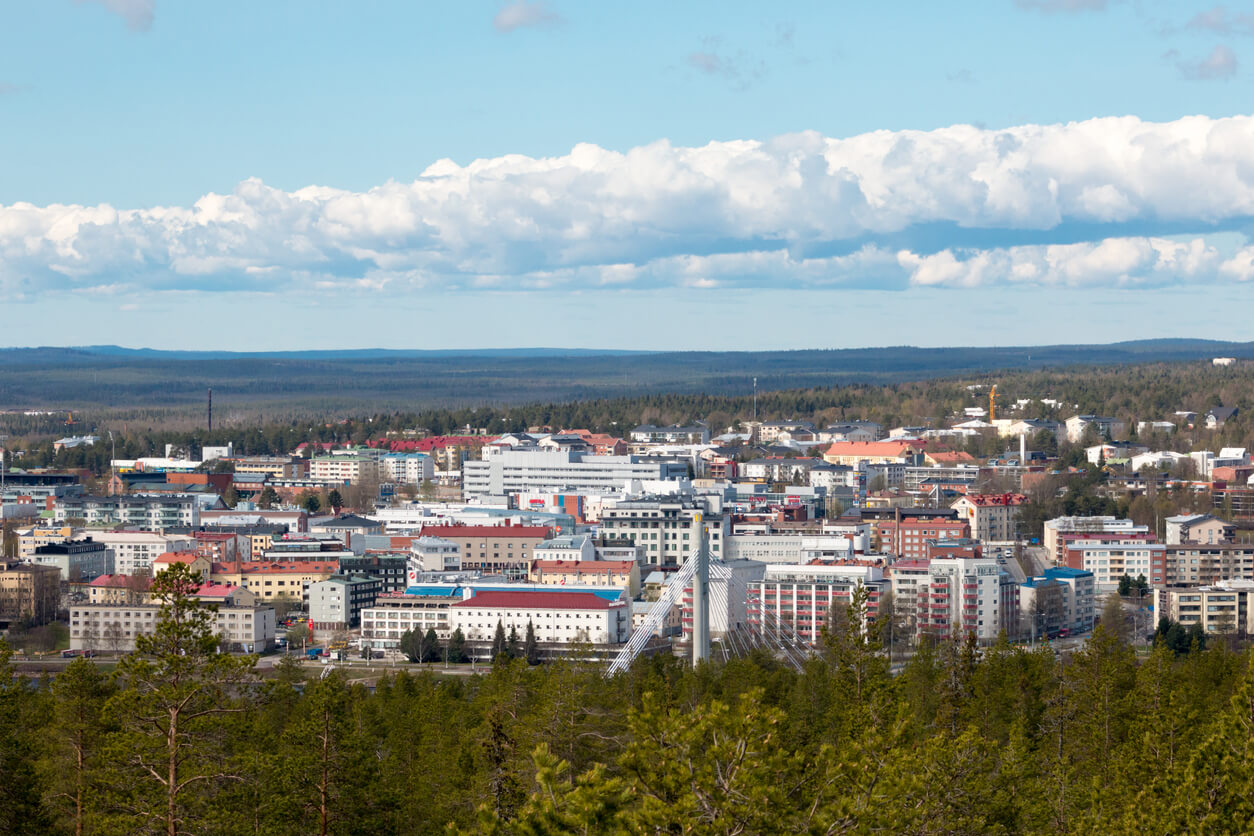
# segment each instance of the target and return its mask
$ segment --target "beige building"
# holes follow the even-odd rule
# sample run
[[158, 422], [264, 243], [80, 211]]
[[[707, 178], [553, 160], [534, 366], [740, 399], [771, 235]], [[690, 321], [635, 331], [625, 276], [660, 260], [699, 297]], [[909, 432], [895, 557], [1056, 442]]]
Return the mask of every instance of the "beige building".
[[259, 601], [268, 602], [278, 598], [307, 602], [309, 585], [324, 580], [337, 573], [339, 568], [338, 561], [310, 560], [309, 561], [265, 562], [257, 561], [213, 564], [210, 577], [212, 583], [243, 586], [255, 595]]
[[[151, 602], [140, 604], [117, 603], [75, 605], [70, 610], [70, 649], [102, 652], [123, 653], [135, 650], [137, 636], [154, 634], [160, 614], [160, 603]], [[274, 644], [276, 632], [274, 608], [257, 606], [256, 597], [245, 589], [206, 583], [197, 595], [202, 603], [215, 605], [214, 622], [223, 648], [229, 651], [257, 652], [271, 648]]]
[[1208, 633], [1254, 632], [1254, 581], [1231, 581], [1218, 585], [1176, 589], [1154, 589], [1154, 612], [1179, 623], [1186, 628], [1198, 624]]
[[634, 561], [620, 561], [614, 560], [586, 561], [537, 560], [532, 565], [528, 580], [536, 584], [556, 586], [578, 586], [615, 587], [625, 589], [630, 599], [640, 595], [640, 565]]
[[51, 544], [62, 543], [74, 537], [81, 530], [63, 525], [51, 525], [49, 526], [36, 526], [18, 531], [18, 559], [24, 562], [28, 562], [33, 558], [36, 548]]
[[1021, 507], [1028, 500], [1024, 494], [969, 494], [958, 499], [951, 506], [958, 511], [959, 519], [969, 522], [972, 538], [986, 542], [1002, 542], [1017, 539], [1017, 524]]
[[379, 480], [379, 464], [376, 456], [348, 454], [314, 457], [310, 463], [309, 479], [318, 482], [346, 484], [354, 484]]
[[534, 550], [553, 535], [548, 527], [511, 525], [496, 526], [442, 525], [438, 526], [424, 526], [421, 531], [421, 537], [437, 537], [457, 544], [460, 554], [460, 569], [465, 570], [478, 570], [486, 574], [501, 574], [510, 580], [525, 580], [530, 569]]
[[18, 563], [0, 564], [0, 622], [32, 621], [40, 625], [56, 618], [60, 597], [60, 570], [55, 567]]
[[918, 442], [894, 441], [838, 441], [832, 443], [823, 456], [825, 463], [854, 466], [860, 462], [871, 464], [896, 463], [904, 461], [922, 451], [923, 445]]

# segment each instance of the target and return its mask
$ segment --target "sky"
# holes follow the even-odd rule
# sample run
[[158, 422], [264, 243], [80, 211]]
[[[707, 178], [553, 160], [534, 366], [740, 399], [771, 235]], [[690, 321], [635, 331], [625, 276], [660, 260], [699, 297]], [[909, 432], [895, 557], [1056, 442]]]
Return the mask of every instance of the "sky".
[[1152, 0], [980, 0], [976, 2], [660, 2], [296, 0], [0, 0], [0, 346], [114, 344], [176, 349], [457, 348], [542, 346], [647, 349], [773, 349], [908, 345], [1014, 345], [1174, 337], [1249, 340], [1254, 280], [1254, 4]]

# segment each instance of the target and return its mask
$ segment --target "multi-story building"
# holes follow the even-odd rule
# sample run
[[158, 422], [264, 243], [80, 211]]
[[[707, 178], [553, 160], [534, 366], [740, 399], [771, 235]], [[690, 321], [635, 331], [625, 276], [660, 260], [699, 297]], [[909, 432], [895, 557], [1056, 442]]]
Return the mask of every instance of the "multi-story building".
[[1194, 544], [1219, 544], [1231, 542], [1235, 534], [1235, 528], [1231, 523], [1207, 514], [1191, 514], [1167, 517], [1165, 521], [1165, 537], [1167, 545]]
[[44, 624], [56, 618], [60, 597], [60, 571], [56, 567], [12, 562], [0, 564], [0, 621], [7, 623], [28, 622], [35, 624]]
[[766, 566], [763, 578], [748, 585], [747, 616], [750, 627], [764, 634], [793, 634], [809, 644], [817, 643], [824, 625], [828, 624], [833, 609], [848, 606], [854, 591], [860, 586], [867, 590], [866, 619], [871, 622], [877, 617], [880, 598], [891, 588], [880, 567], [865, 565], [802, 565], [775, 564]]
[[335, 575], [324, 580], [311, 583], [308, 589], [309, 617], [315, 630], [333, 631], [353, 629], [359, 625], [362, 611], [374, 605], [378, 596], [383, 590], [382, 580], [374, 577]]
[[652, 425], [641, 425], [631, 431], [630, 438], [633, 442], [652, 444], [710, 444], [710, 432], [707, 426], [699, 424], [686, 426], [673, 425], [665, 427], [659, 427]]
[[725, 558], [729, 560], [745, 559], [759, 561], [770, 564], [794, 564], [847, 559], [854, 556], [856, 539], [846, 534], [828, 533], [813, 534], [799, 530], [764, 533], [734, 533], [727, 536], [725, 543]]
[[424, 634], [433, 629], [442, 640], [450, 634], [449, 617], [451, 606], [463, 599], [462, 588], [449, 584], [414, 586], [404, 592], [383, 593], [378, 596], [373, 606], [360, 610], [362, 644], [378, 649], [394, 649], [399, 647], [401, 637], [408, 631]]
[[[1096, 616], [1095, 601], [1095, 578], [1092, 572], [1064, 567], [1054, 567], [1046, 570], [1041, 576], [1026, 579], [1019, 587], [1020, 619], [1017, 632], [1019, 638], [1034, 639], [1056, 636], [1063, 633], [1077, 634], [1087, 632], [1093, 628]], [[1013, 636], [1016, 631], [1008, 628], [1008, 633]]]
[[24, 562], [29, 562], [34, 555], [37, 547], [54, 543], [60, 543], [72, 539], [76, 533], [81, 537], [85, 535], [70, 526], [62, 525], [38, 525], [25, 529], [17, 530], [18, 546], [18, 552], [17, 557]]
[[[73, 605], [70, 611], [70, 648], [74, 650], [102, 651], [117, 653], [131, 652], [135, 649], [137, 636], [154, 634], [160, 615], [160, 602], [150, 600], [144, 603], [127, 602]], [[204, 584], [194, 596], [203, 604], [214, 608], [213, 618], [222, 648], [227, 651], [260, 652], [273, 647], [277, 633], [274, 608], [258, 606], [255, 597], [245, 589], [215, 584]]]
[[855, 466], [861, 462], [870, 464], [896, 463], [906, 465], [914, 465], [924, 446], [918, 441], [890, 441], [835, 441], [825, 452], [822, 459], [831, 464]]
[[668, 461], [648, 460], [635, 456], [597, 456], [579, 452], [532, 449], [515, 450], [488, 446], [483, 451], [484, 458], [478, 461], [468, 460], [462, 463], [463, 493], [465, 497], [503, 497], [530, 491], [588, 490], [610, 493], [622, 492], [626, 484], [632, 481], [675, 480], [688, 477], [687, 464]]
[[1254, 633], [1254, 581], [1232, 581], [1221, 584], [1177, 589], [1154, 589], [1154, 613], [1180, 623], [1184, 627], [1198, 625], [1208, 633]]
[[239, 476], [266, 476], [278, 479], [301, 479], [308, 478], [309, 460], [302, 457], [274, 456], [252, 456], [234, 458], [234, 472], [238, 480]]
[[1045, 521], [1042, 544], [1055, 564], [1063, 564], [1066, 556], [1066, 549], [1071, 541], [1089, 536], [1108, 535], [1117, 540], [1134, 538], [1151, 542], [1155, 539], [1149, 531], [1148, 526], [1134, 524], [1131, 519], [1120, 519], [1113, 516], [1095, 516], [1091, 517], [1060, 517]]
[[524, 580], [527, 576], [535, 548], [552, 535], [552, 530], [546, 527], [506, 525], [499, 526], [440, 525], [422, 527], [421, 534], [422, 538], [435, 537], [455, 543], [459, 551], [459, 569], [477, 570], [486, 574], [500, 574], [511, 580]]
[[872, 545], [884, 553], [906, 560], [916, 560], [927, 558], [927, 543], [932, 540], [959, 540], [971, 537], [971, 525], [964, 520], [952, 518], [928, 516], [916, 516], [912, 508], [901, 508], [901, 515], [877, 519], [872, 522]]
[[73, 582], [88, 582], [98, 576], [112, 573], [113, 569], [112, 553], [101, 543], [96, 542], [89, 537], [83, 540], [52, 543], [37, 547], [31, 559], [32, 563], [59, 568], [63, 580]]
[[583, 560], [546, 560], [536, 559], [532, 564], [528, 579], [531, 583], [552, 586], [586, 586], [623, 588], [630, 599], [640, 595], [640, 579], [639, 564], [634, 561]]
[[377, 578], [382, 584], [382, 592], [394, 592], [403, 590], [408, 586], [407, 571], [408, 555], [401, 553], [369, 553], [361, 556], [344, 556], [339, 559], [339, 574], [350, 576], [363, 576]]
[[407, 453], [397, 452], [384, 454], [379, 461], [379, 477], [381, 481], [409, 485], [419, 485], [425, 481], [434, 480], [435, 472], [434, 460], [428, 455], [423, 453]]
[[294, 560], [283, 562], [243, 562], [214, 564], [211, 570], [211, 580], [217, 584], [243, 586], [263, 602], [272, 601], [277, 598], [307, 602], [309, 585], [328, 578], [339, 571], [338, 559]]
[[1152, 585], [1169, 587], [1218, 585], [1230, 581], [1254, 581], [1254, 544], [1227, 543], [1212, 545], [1184, 544], [1168, 545], [1160, 552], [1155, 552], [1151, 557], [1151, 572], [1147, 577]]
[[[712, 565], [709, 582], [709, 626], [711, 637], [716, 638], [733, 631], [749, 629], [748, 604], [748, 590], [765, 576], [766, 564], [758, 561], [744, 560], [723, 561]], [[693, 590], [690, 582], [684, 589], [680, 600], [683, 641], [691, 641], [693, 625]]]
[[1071, 568], [1093, 572], [1098, 591], [1107, 592], [1116, 589], [1121, 578], [1126, 575], [1131, 578], [1143, 577], [1151, 584], [1163, 584], [1162, 577], [1155, 573], [1155, 566], [1164, 565], [1165, 545], [1134, 540], [1123, 542], [1094, 542], [1087, 540], [1076, 540], [1067, 547], [1064, 565]]
[[603, 507], [598, 535], [602, 537], [629, 541], [644, 548], [646, 561], [650, 565], [665, 566], [683, 566], [700, 540], [702, 526], [706, 526], [710, 554], [715, 557], [723, 556], [723, 548], [729, 529], [727, 518], [707, 514], [705, 505], [691, 498], [669, 497], [668, 498], [636, 499], [618, 502], [612, 507]]
[[68, 520], [81, 519], [89, 526], [103, 526], [122, 525], [154, 531], [180, 526], [197, 527], [200, 523], [199, 499], [193, 494], [164, 494], [155, 496], [134, 495], [101, 497], [97, 496], [79, 496], [65, 497], [57, 502], [54, 512], [56, 522], [63, 524]]
[[958, 511], [959, 518], [968, 521], [971, 527], [970, 537], [986, 542], [1002, 542], [1017, 539], [1017, 524], [1021, 507], [1028, 501], [1024, 494], [1006, 494], [970, 494], [960, 497], [950, 506]]
[[444, 538], [428, 536], [413, 538], [410, 546], [411, 554], [407, 563], [407, 583], [411, 585], [416, 583], [423, 572], [436, 572], [455, 571], [461, 569], [461, 551], [458, 543]]
[[145, 531], [84, 531], [75, 533], [75, 539], [90, 537], [93, 541], [103, 544], [112, 554], [112, 572], [127, 575], [150, 571], [154, 560], [167, 552], [189, 551], [195, 548], [195, 542], [190, 536], [165, 534]]
[[994, 642], [1002, 630], [1012, 632], [1017, 627], [1019, 610], [1018, 587], [993, 558], [939, 558], [931, 561], [928, 567], [928, 583], [920, 592], [917, 608], [917, 628], [920, 634], [929, 634], [944, 637], [956, 633], [973, 635], [982, 643]]
[[1092, 415], [1077, 415], [1065, 420], [1066, 439], [1073, 444], [1080, 441], [1089, 427], [1093, 428], [1097, 436], [1113, 438], [1123, 434], [1126, 428], [1125, 423], [1115, 418]]
[[624, 596], [614, 597], [583, 591], [515, 591], [493, 590], [477, 592], [472, 596], [450, 606], [450, 629], [460, 629], [469, 642], [491, 642], [500, 623], [507, 635], [514, 632], [520, 639], [525, 636], [528, 625], [532, 625], [538, 642], [544, 644], [589, 643], [595, 645], [617, 645], [627, 641], [631, 633], [632, 613], [630, 601]]
[[317, 456], [311, 459], [308, 479], [314, 481], [328, 484], [353, 485], [371, 481], [380, 481], [380, 454], [376, 451], [348, 453], [325, 456]]

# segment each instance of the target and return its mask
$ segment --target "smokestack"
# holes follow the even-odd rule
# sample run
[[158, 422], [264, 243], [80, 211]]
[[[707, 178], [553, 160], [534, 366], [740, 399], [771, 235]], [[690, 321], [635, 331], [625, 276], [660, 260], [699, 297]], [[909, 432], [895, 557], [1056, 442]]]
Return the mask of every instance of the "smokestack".
[[1026, 433], [1020, 433], [1020, 465], [1022, 466], [1026, 465]]
[[212, 390], [211, 386], [208, 390], [208, 403], [207, 428], [209, 432], [212, 432], [212, 420], [213, 416], [212, 411]]

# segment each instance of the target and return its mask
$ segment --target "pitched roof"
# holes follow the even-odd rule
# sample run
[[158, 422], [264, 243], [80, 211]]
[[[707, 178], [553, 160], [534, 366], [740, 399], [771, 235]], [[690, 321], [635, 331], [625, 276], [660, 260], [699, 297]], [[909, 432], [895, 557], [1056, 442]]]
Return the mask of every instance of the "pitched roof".
[[202, 555], [194, 552], [166, 552], [154, 559], [152, 563], [164, 563], [173, 564], [177, 563], [189, 565], [202, 558]]
[[924, 448], [921, 443], [914, 441], [837, 441], [832, 443], [826, 451], [826, 455], [838, 456], [843, 455], [893, 456], [901, 456], [908, 450], [916, 450]]
[[536, 560], [532, 566], [536, 569], [551, 573], [607, 574], [618, 572], [629, 572], [635, 562], [628, 560], [609, 560], [587, 561], [565, 560]]
[[471, 598], [452, 604], [456, 608], [493, 609], [517, 609], [521, 608], [534, 609], [570, 610], [609, 610], [616, 604], [595, 594], [586, 592], [487, 591], [477, 593]]
[[442, 537], [447, 539], [473, 537], [485, 538], [492, 537], [517, 537], [547, 539], [552, 532], [549, 528], [541, 526], [483, 526], [461, 525], [431, 525], [421, 527], [420, 536], [429, 536]]

